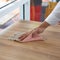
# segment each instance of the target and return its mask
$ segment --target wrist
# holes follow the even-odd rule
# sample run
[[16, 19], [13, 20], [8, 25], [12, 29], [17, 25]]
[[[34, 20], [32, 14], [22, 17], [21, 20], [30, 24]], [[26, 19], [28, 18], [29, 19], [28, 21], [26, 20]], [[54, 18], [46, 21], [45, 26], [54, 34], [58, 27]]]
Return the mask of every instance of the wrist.
[[50, 24], [48, 24], [48, 23], [44, 21], [38, 28], [38, 30], [41, 34]]
[[46, 29], [42, 27], [38, 27], [38, 32], [41, 33]]

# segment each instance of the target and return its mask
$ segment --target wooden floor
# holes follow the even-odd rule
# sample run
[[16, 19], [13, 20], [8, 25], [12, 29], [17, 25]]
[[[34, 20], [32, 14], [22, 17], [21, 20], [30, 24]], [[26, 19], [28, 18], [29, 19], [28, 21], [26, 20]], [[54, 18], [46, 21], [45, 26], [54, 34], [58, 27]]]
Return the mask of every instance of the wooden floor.
[[10, 36], [17, 32], [26, 32], [31, 30], [36, 27], [40, 25], [40, 23], [38, 22], [30, 22], [24, 21], [20, 21], [18, 22], [17, 22], [7, 28], [2, 32], [0, 34], [0, 60], [60, 60], [60, 26], [59, 25], [51, 27], [49, 27], [41, 34], [44, 38], [44, 41], [37, 41], [24, 43], [20, 43], [15, 41], [11, 41], [8, 39], [9, 37]]

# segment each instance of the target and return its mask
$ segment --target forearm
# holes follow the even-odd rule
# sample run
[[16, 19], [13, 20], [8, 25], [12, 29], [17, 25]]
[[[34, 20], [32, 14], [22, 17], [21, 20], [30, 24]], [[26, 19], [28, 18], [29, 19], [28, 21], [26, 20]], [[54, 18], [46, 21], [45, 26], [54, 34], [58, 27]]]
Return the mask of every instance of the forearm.
[[37, 28], [40, 34], [42, 32], [49, 26], [51, 25], [49, 24], [45, 21]]
[[43, 28], [46, 29], [50, 24], [45, 21], [39, 26], [39, 28]]

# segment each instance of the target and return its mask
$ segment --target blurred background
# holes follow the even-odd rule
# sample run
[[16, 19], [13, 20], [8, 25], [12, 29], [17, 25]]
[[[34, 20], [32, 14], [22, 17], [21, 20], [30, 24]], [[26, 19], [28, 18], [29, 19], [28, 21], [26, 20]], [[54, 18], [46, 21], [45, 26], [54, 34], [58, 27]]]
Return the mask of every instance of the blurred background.
[[[37, 22], [43, 22], [45, 20], [45, 18], [47, 18], [48, 16], [52, 11], [56, 5], [59, 0], [30, 0], [30, 21], [37, 21]], [[0, 26], [0, 30], [2, 30], [9, 26], [12, 24], [17, 21], [20, 20], [20, 17], [19, 16], [21, 16], [19, 15], [19, 8], [16, 9], [3, 17], [4, 19], [3, 19], [3, 22], [5, 22], [5, 19], [8, 19], [8, 21], [6, 23]], [[15, 0], [0, 0], [0, 10], [2, 6], [5, 6], [6, 4], [9, 4], [11, 2], [15, 1]], [[1, 21], [1, 19], [0, 20]], [[0, 22], [0, 23], [2, 23]], [[4, 7], [3, 7], [4, 8]], [[1, 17], [0, 17], [1, 18]]]

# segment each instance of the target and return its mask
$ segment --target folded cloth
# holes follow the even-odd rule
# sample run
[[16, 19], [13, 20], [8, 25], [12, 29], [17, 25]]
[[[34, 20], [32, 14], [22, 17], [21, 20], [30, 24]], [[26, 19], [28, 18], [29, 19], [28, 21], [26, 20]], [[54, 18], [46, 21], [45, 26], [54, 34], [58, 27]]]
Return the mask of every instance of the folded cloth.
[[21, 42], [28, 42], [35, 41], [39, 41], [37, 40], [43, 41], [43, 37], [41, 35], [37, 35], [33, 37], [32, 38], [32, 34], [28, 35], [25, 39], [21, 40], [20, 41], [20, 37], [18, 41]]

